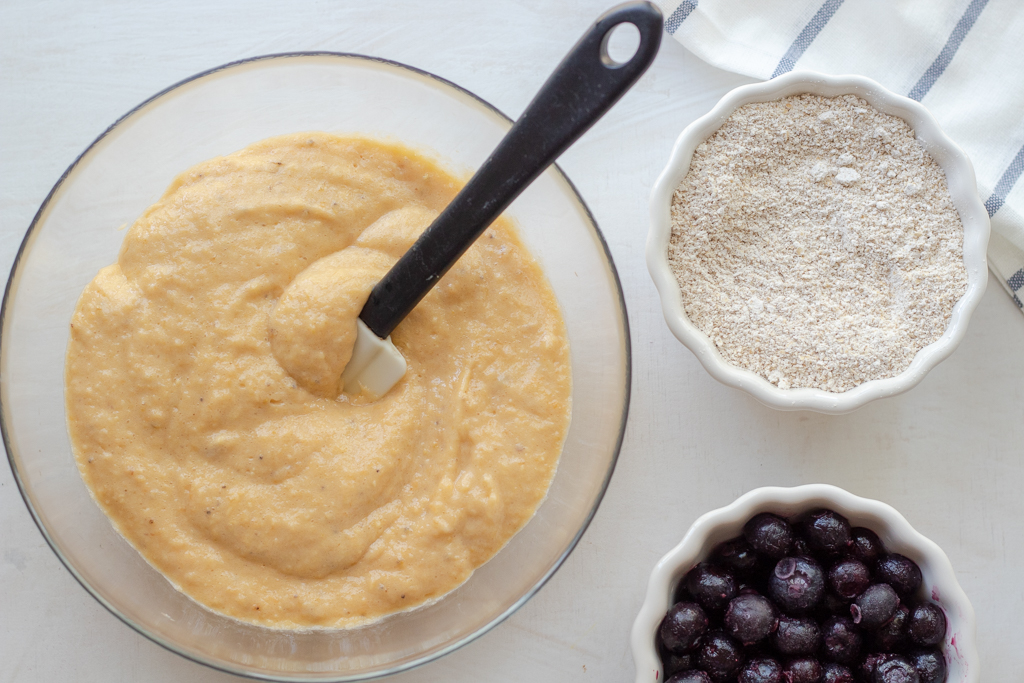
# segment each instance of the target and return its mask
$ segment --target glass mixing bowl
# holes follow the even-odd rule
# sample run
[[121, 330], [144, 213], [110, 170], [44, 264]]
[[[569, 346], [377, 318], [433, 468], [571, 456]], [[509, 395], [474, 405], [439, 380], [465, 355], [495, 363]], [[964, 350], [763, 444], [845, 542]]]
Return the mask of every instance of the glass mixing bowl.
[[102, 267], [115, 262], [126, 227], [163, 193], [175, 176], [192, 165], [274, 135], [309, 130], [359, 134], [395, 140], [435, 154], [442, 164], [467, 178], [511, 127], [509, 119], [474, 95], [432, 75], [394, 63], [353, 55], [309, 53], [272, 56], [234, 63], [195, 76], [153, 97], [117, 121], [71, 165], [42, 205], [18, 253], [3, 302], [0, 348], [0, 402], [3, 436], [13, 471], [32, 516], [58, 557], [89, 592], [120, 619], [153, 641], [186, 657], [223, 670], [270, 680], [361, 680], [407, 669], [452, 651], [488, 631], [528, 600], [566, 559], [596, 511], [616, 463], [628, 409], [630, 378], [629, 329], [619, 281], [606, 244], [585, 204], [560, 170], [552, 166], [508, 210], [547, 275], [562, 307], [570, 339], [573, 380], [572, 421], [555, 478], [536, 516], [496, 555], [459, 588], [432, 605], [353, 630], [277, 631], [238, 622], [209, 611], [177, 591], [116, 532], [79, 477], [66, 429], [63, 372], [71, 315], [81, 291]]

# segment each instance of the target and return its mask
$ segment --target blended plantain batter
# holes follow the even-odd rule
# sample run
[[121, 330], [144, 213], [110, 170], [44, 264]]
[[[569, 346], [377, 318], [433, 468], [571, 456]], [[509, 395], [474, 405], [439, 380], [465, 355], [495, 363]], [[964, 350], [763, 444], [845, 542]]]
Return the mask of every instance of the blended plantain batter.
[[65, 379], [69, 429], [79, 469], [96, 499], [123, 535], [180, 590], [217, 612], [273, 628], [351, 627], [432, 601], [459, 586], [526, 524], [544, 498], [555, 471], [570, 419], [571, 383], [567, 335], [554, 294], [539, 267], [505, 218], [494, 223], [393, 333], [392, 339], [408, 361], [408, 374], [379, 401], [339, 393], [340, 377], [354, 343], [356, 318], [375, 283], [454, 196], [461, 184], [430, 160], [400, 145], [312, 132], [273, 138], [189, 169], [129, 228], [116, 264], [103, 269], [83, 293], [73, 316]]

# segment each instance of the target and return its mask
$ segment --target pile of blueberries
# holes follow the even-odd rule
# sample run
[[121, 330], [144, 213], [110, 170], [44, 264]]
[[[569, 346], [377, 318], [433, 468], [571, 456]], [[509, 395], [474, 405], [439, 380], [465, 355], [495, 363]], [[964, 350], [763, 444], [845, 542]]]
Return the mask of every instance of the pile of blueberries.
[[831, 510], [817, 510], [792, 523], [783, 517], [764, 512], [747, 521], [742, 536], [719, 544], [709, 561], [702, 562], [686, 574], [678, 589], [675, 601], [659, 627], [657, 641], [668, 683], [941, 683], [946, 680], [947, 664], [939, 647], [946, 633], [946, 616], [936, 604], [919, 598], [923, 576], [917, 564], [901, 554], [887, 553], [876, 533], [866, 528], [851, 528], [847, 519]]

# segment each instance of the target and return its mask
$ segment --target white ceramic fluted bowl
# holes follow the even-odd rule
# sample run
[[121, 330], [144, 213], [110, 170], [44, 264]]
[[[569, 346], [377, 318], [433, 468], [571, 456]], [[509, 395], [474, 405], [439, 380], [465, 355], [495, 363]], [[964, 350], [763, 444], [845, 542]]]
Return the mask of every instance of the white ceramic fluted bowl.
[[[982, 297], [987, 283], [987, 249], [990, 227], [988, 214], [979, 196], [973, 166], [964, 152], [941, 130], [933, 116], [920, 103], [887, 90], [874, 81], [857, 75], [831, 76], [803, 70], [732, 90], [707, 114], [686, 127], [677, 140], [668, 164], [655, 183], [650, 202], [650, 227], [646, 252], [648, 268], [660, 295], [665, 319], [673, 334], [696, 355], [707, 371], [722, 383], [746, 391], [766, 405], [780, 410], [807, 410], [836, 414], [847, 413], [873, 400], [903, 393], [921, 381], [928, 371], [951, 354], [964, 337], [970, 316]], [[964, 259], [968, 280], [967, 291], [954, 307], [947, 329], [939, 339], [918, 352], [908, 369], [891, 378], [869, 381], [841, 394], [812, 388], [781, 389], [761, 376], [728, 363], [709, 338], [686, 317], [679, 286], [668, 262], [668, 248], [671, 231], [670, 209], [673, 193], [688, 172], [692, 155], [698, 146], [718, 129], [738, 107], [751, 103], [771, 101], [804, 93], [830, 97], [847, 94], [860, 96], [880, 112], [903, 118], [914, 130], [919, 140], [945, 173], [953, 203], [960, 216], [964, 230]]]
[[664, 675], [656, 644], [656, 633], [662, 619], [673, 602], [676, 586], [690, 569], [708, 556], [719, 543], [741, 535], [744, 524], [759, 512], [771, 512], [787, 518], [815, 509], [828, 508], [846, 516], [852, 525], [866, 527], [876, 532], [888, 551], [902, 554], [919, 564], [923, 577], [923, 589], [945, 612], [949, 624], [943, 646], [948, 666], [947, 683], [978, 683], [979, 672], [974, 611], [958, 582], [948, 557], [936, 544], [916, 531], [900, 513], [885, 503], [860, 497], [832, 485], [813, 484], [790, 488], [765, 487], [752, 490], [727, 506], [704, 514], [694, 522], [680, 543], [659, 561], [652, 572], [645, 599], [632, 628], [631, 643], [636, 669], [636, 683], [664, 683]]

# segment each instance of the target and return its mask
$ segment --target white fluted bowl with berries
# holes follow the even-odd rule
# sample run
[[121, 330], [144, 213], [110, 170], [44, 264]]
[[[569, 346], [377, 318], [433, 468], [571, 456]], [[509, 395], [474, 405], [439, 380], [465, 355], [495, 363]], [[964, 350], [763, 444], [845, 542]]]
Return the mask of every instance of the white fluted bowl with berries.
[[921, 594], [942, 608], [947, 622], [945, 637], [940, 645], [947, 665], [946, 683], [976, 683], [980, 680], [974, 611], [958, 581], [948, 557], [936, 544], [916, 531], [900, 513], [886, 503], [860, 497], [832, 485], [812, 484], [790, 488], [765, 487], [752, 490], [727, 506], [704, 514], [694, 522], [680, 543], [658, 562], [651, 575], [645, 599], [632, 628], [631, 643], [636, 669], [636, 683], [664, 683], [666, 677], [657, 647], [657, 633], [663, 618], [673, 604], [678, 586], [688, 572], [700, 562], [710, 558], [714, 549], [723, 542], [741, 536], [745, 524], [756, 515], [767, 512], [791, 519], [813, 510], [828, 509], [845, 516], [853, 527], [866, 527], [877, 534], [887, 552], [905, 555], [919, 566], [922, 576]]

